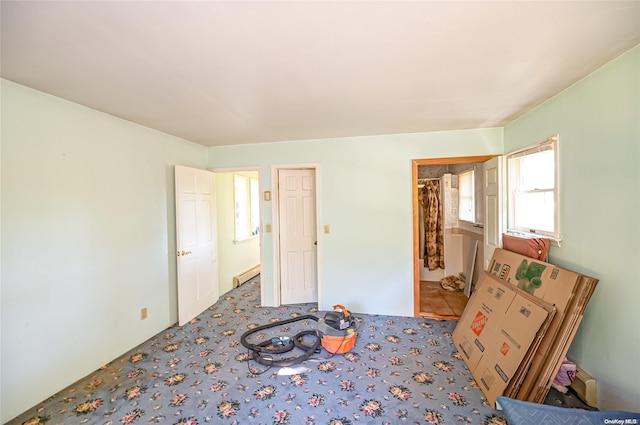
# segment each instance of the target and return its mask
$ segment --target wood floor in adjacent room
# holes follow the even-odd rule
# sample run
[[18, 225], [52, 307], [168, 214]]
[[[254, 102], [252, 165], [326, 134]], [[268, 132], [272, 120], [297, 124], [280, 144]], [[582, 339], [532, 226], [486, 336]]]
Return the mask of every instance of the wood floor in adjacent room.
[[467, 303], [468, 299], [462, 291], [458, 292], [454, 292], [445, 290], [441, 287], [440, 282], [424, 281], [420, 281], [420, 316], [425, 317], [443, 319], [455, 320], [459, 319]]

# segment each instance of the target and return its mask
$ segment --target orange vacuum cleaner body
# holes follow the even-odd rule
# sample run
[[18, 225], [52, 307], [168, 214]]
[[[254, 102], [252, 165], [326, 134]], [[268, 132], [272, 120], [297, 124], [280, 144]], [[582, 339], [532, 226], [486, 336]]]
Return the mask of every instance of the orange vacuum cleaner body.
[[344, 306], [338, 304], [333, 306], [333, 311], [326, 313], [324, 318], [318, 320], [318, 331], [322, 334], [321, 342], [322, 346], [329, 352], [333, 354], [343, 354], [354, 348], [357, 336], [356, 320]]

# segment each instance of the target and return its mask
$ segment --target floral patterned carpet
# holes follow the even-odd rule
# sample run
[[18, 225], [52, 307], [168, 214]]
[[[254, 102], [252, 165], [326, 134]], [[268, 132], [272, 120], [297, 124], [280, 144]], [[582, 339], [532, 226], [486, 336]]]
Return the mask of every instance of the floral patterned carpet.
[[[241, 335], [251, 328], [309, 314], [323, 318], [314, 303], [272, 308], [260, 307], [259, 277], [222, 296], [218, 302], [185, 326], [173, 326], [16, 418], [8, 424], [194, 424], [264, 425], [457, 424], [506, 424], [503, 413], [492, 408], [478, 388], [452, 344], [451, 334], [457, 322], [404, 317], [355, 314], [360, 322], [355, 346], [349, 353], [332, 355], [324, 350], [291, 367], [293, 374], [279, 374], [280, 368], [264, 366], [253, 361], [250, 353], [240, 342]], [[261, 331], [255, 335], [259, 340], [295, 334], [299, 328], [315, 329], [316, 321], [303, 320]], [[297, 348], [284, 356], [301, 354]]]

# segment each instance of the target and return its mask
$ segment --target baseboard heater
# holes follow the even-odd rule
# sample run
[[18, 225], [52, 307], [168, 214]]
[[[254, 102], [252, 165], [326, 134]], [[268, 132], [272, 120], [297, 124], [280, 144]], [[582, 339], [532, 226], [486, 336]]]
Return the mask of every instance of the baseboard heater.
[[233, 289], [241, 285], [259, 274], [260, 274], [260, 265], [257, 265], [233, 277]]
[[592, 407], [597, 407], [596, 380], [586, 372], [578, 366], [576, 376], [570, 386], [575, 391], [579, 398], [583, 400], [586, 404]]

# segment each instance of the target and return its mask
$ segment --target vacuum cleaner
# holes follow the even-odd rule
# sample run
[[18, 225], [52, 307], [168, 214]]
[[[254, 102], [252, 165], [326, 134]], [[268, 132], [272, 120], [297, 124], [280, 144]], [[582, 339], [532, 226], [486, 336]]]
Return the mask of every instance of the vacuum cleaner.
[[[320, 345], [332, 354], [340, 354], [348, 352], [354, 347], [357, 334], [357, 321], [344, 306], [338, 304], [333, 306], [333, 311], [326, 313], [324, 317], [320, 319], [312, 315], [305, 315], [257, 327], [245, 332], [240, 339], [241, 344], [252, 352], [252, 357], [257, 363], [268, 366], [288, 367], [301, 362], [309, 358], [315, 353], [320, 351]], [[318, 323], [316, 329], [303, 330], [292, 337], [284, 336], [275, 337], [263, 342], [255, 344], [247, 341], [252, 334], [271, 328], [303, 320], [312, 320]], [[273, 357], [293, 350], [295, 348], [302, 350], [302, 354], [286, 358], [277, 358]]]
[[338, 304], [333, 306], [333, 311], [325, 314], [324, 318], [318, 320], [318, 330], [321, 335], [321, 344], [330, 354], [342, 354], [348, 352], [354, 347], [357, 336], [357, 322], [353, 315], [342, 305]]

